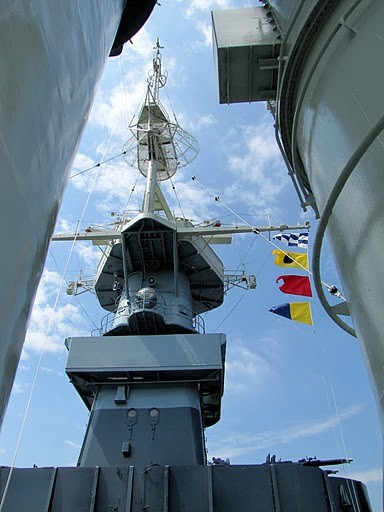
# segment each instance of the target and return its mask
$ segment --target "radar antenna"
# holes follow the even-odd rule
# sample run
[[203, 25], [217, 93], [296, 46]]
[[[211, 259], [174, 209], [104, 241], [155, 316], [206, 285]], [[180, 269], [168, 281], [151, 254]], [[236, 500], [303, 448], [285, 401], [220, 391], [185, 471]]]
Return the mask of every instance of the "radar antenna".
[[153, 66], [148, 78], [147, 93], [138, 118], [138, 123], [129, 126], [133, 136], [128, 140], [123, 149], [127, 163], [132, 167], [138, 168], [141, 174], [147, 178], [147, 183], [143, 206], [143, 213], [153, 213], [154, 209], [156, 190], [159, 182], [172, 178], [179, 168], [186, 166], [194, 160], [198, 153], [198, 142], [194, 137], [181, 128], [177, 122], [171, 122], [167, 112], [159, 100], [159, 89], [166, 85], [167, 73], [162, 71], [161, 48], [158, 38], [154, 50]]

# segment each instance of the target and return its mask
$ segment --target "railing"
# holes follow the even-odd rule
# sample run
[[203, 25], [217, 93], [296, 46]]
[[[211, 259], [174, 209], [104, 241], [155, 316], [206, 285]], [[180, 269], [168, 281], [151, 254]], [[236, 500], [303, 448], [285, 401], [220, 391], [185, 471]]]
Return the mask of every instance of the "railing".
[[[193, 310], [185, 305], [180, 305], [177, 310], [172, 303], [167, 305], [162, 294], [156, 293], [157, 302], [151, 308], [148, 300], [137, 299], [137, 292], [130, 296], [126, 304], [116, 308], [114, 311], [109, 313], [102, 318], [100, 328], [92, 331], [92, 336], [100, 336], [106, 333], [113, 328], [113, 325], [116, 321], [116, 326], [125, 324], [128, 325], [128, 320], [131, 315], [135, 313], [142, 312], [154, 313], [159, 315], [165, 319], [169, 316], [178, 317], [181, 319], [180, 326], [185, 325], [185, 319], [193, 319], [192, 327], [197, 333], [205, 334], [205, 320], [199, 315], [193, 316]], [[171, 290], [162, 290], [166, 292]]]
[[319, 223], [313, 246], [312, 269], [315, 288], [323, 308], [336, 324], [352, 336], [356, 337], [355, 330], [338, 317], [332, 310], [332, 306], [328, 302], [324, 293], [322, 286], [320, 271], [320, 259], [322, 244], [326, 228], [334, 207], [347, 181], [366, 152], [378, 136], [384, 129], [384, 113], [371, 129], [354, 152], [341, 172], [331, 192], [323, 210]]
[[200, 315], [196, 315], [193, 320], [193, 327], [197, 332], [201, 334], [205, 334], [205, 322], [204, 318]]

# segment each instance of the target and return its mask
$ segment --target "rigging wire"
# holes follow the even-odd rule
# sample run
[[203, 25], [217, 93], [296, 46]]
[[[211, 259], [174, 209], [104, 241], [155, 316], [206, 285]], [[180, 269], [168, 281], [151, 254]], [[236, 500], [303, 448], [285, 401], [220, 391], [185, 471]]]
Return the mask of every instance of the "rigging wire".
[[[96, 168], [100, 168], [101, 166], [102, 165], [113, 160], [126, 154], [127, 153], [126, 149], [118, 154], [111, 157], [107, 159], [102, 158], [101, 161], [86, 169], [79, 172], [75, 174], [73, 174], [69, 177], [70, 179], [78, 176]], [[105, 157], [105, 153], [104, 151], [104, 155]]]
[[217, 332], [217, 331], [229, 317], [237, 307], [246, 295], [246, 291], [243, 292], [243, 293], [236, 303], [226, 316], [224, 318], [221, 322], [215, 329], [213, 332], [213, 333]]
[[[239, 300], [237, 302], [226, 316], [221, 322], [215, 329], [213, 332], [216, 332], [231, 315], [245, 296], [248, 290], [245, 290]], [[257, 239], [255, 238], [254, 237], [253, 241], [248, 248], [238, 266], [235, 271], [239, 270], [240, 266], [243, 265], [245, 259], [255, 243]], [[256, 272], [255, 276], [257, 277], [261, 272], [266, 263], [270, 257], [270, 255], [268, 254], [258, 271]]]
[[[344, 448], [345, 457], [348, 458], [347, 453], [340, 417], [339, 411], [334, 394], [332, 385], [330, 383], [330, 387], [332, 391], [333, 401], [335, 410], [342, 443]], [[235, 211], [231, 208], [225, 203], [221, 201], [219, 196], [215, 196], [215, 201], [221, 203], [229, 211], [236, 217], [251, 228], [254, 227]], [[245, 295], [245, 291], [237, 302], [223, 320], [216, 328], [214, 332], [216, 332], [232, 313], [243, 299]], [[281, 250], [274, 242], [270, 240], [261, 233], [256, 230], [254, 232], [259, 235], [269, 243], [273, 246], [279, 250]], [[190, 175], [192, 180], [197, 182], [197, 183], [205, 192], [208, 189], [196, 179], [196, 176], [192, 176], [187, 170], [186, 172]], [[351, 494], [353, 494], [356, 500], [358, 511], [360, 512], [360, 508], [355, 488], [352, 483], [353, 488]], [[307, 269], [298, 262], [296, 262], [300, 267], [311, 275], [313, 273], [308, 269]], [[322, 282], [322, 284], [330, 290], [332, 287], [326, 283]], [[264, 267], [266, 261], [269, 257], [269, 254], [263, 264]], [[325, 376], [323, 371], [323, 378], [325, 381]], [[282, 251], [283, 253], [287, 254], [283, 249]], [[340, 293], [340, 298], [345, 298], [341, 295]], [[246, 252], [246, 256], [247, 255], [250, 249]], [[348, 487], [350, 484], [347, 479]]]
[[[129, 126], [128, 115], [127, 96], [126, 89], [124, 80], [123, 65], [122, 54], [120, 54], [118, 59], [116, 61], [117, 73], [118, 77], [118, 81], [120, 81], [120, 85], [122, 90], [122, 95], [125, 115], [127, 130]], [[120, 72], [120, 77], [119, 75]]]
[[186, 219], [182, 206], [177, 193], [176, 188], [172, 180], [172, 178], [169, 178], [171, 185], [177, 201], [179, 208], [180, 208], [183, 219]]
[[[78, 304], [81, 309], [87, 318], [93, 325], [96, 329], [98, 328], [97, 326], [91, 317], [85, 309], [76, 295], [74, 295], [74, 297]], [[61, 274], [61, 270], [56, 259], [55, 258], [51, 249], [49, 249], [49, 253], [55, 264], [60, 274]], [[68, 287], [68, 282], [66, 279], [66, 284]]]
[[[295, 264], [310, 275], [313, 275], [312, 271], [304, 266], [289, 255], [288, 252], [282, 249], [271, 240], [270, 240], [247, 221], [235, 211], [224, 202], [221, 200], [220, 196], [215, 196], [214, 200], [219, 203], [224, 207], [245, 224], [252, 229], [253, 228], [254, 233], [260, 236], [270, 244], [278, 250], [287, 256], [295, 262]], [[332, 294], [345, 301], [346, 301], [345, 297], [342, 295], [336, 287], [325, 282], [321, 280], [321, 282], [328, 290]], [[203, 190], [207, 191], [206, 187], [200, 183], [197, 179], [195, 175], [191, 175], [187, 170], [186, 172], [190, 175], [192, 180], [197, 182]]]
[[125, 205], [123, 209], [123, 212], [122, 215], [124, 219], [128, 209], [128, 205], [136, 188], [140, 175], [139, 171], [138, 173], [137, 171], [137, 176], [133, 186], [131, 189], [131, 190]]
[[3, 512], [3, 509], [10, 483], [22, 439], [30, 409], [32, 398], [34, 394], [38, 376], [40, 372], [41, 364], [49, 334], [58, 303], [64, 281], [65, 281], [65, 273], [68, 267], [72, 253], [74, 248], [75, 240], [73, 240], [71, 247], [64, 269], [58, 289], [55, 300], [45, 334], [43, 343], [39, 355], [33, 378], [30, 391], [17, 441], [15, 450], [6, 482], [2, 499], [0, 503], [0, 512]]
[[[323, 337], [321, 337], [318, 343], [313, 343], [314, 347], [316, 360], [320, 366], [319, 371], [322, 378], [324, 391], [328, 407], [329, 413], [332, 419], [336, 415], [336, 424], [333, 424], [333, 430], [336, 442], [341, 458], [349, 459], [348, 455], [340, 416], [339, 409], [334, 392], [332, 382], [327, 376], [327, 366], [325, 358], [327, 351], [325, 342]], [[349, 490], [350, 494], [354, 496], [357, 504], [357, 510], [354, 504], [352, 504], [354, 512], [355, 511], [361, 512], [359, 502], [354, 484], [347, 479], [346, 484]], [[344, 472], [344, 476], [347, 476], [345, 464], [342, 467], [342, 471]], [[351, 478], [351, 470], [348, 465], [349, 478]], [[330, 399], [329, 390], [331, 390], [332, 400]]]
[[[331, 382], [330, 387], [332, 395], [333, 402], [336, 414], [338, 427], [339, 428], [340, 436], [345, 456], [348, 459], [346, 446], [345, 439], [342, 427], [338, 408], [334, 391], [334, 389]], [[354, 484], [347, 479], [346, 481], [348, 488], [351, 484], [353, 492], [349, 489], [351, 493], [355, 498], [357, 506], [357, 512], [361, 512], [359, 501], [356, 490]], [[351, 471], [348, 467], [349, 471], [349, 477], [351, 477]], [[346, 474], [346, 470], [344, 466], [344, 471]], [[353, 508], [355, 511], [356, 509], [354, 506]]]
[[[235, 274], [238, 271], [241, 266], [244, 266], [244, 262], [247, 256], [255, 243], [257, 239], [255, 237], [244, 254], [235, 270]], [[236, 308], [248, 290], [247, 290], [243, 292], [243, 294], [239, 300], [227, 315], [215, 329], [213, 332], [216, 332], [219, 327], [224, 323]], [[218, 297], [213, 303], [212, 308], [216, 305], [219, 299]], [[204, 318], [208, 315], [208, 311], [204, 313]], [[206, 245], [208, 245], [210, 241], [208, 241]], [[260, 272], [260, 270], [257, 274], [257, 276]], [[264, 262], [263, 267], [265, 263], [266, 262]]]

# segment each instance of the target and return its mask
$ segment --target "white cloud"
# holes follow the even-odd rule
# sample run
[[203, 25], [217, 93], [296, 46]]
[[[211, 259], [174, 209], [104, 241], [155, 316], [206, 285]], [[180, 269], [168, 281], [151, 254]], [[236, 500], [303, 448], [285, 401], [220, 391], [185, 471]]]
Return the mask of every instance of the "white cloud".
[[116, 152], [117, 147], [121, 150], [122, 145], [131, 137], [131, 133], [128, 129], [128, 124], [134, 123], [136, 118], [137, 110], [140, 106], [145, 96], [147, 85], [146, 79], [147, 71], [151, 64], [145, 65], [141, 64], [134, 67], [130, 66], [130, 73], [123, 73], [119, 85], [113, 87], [105, 92], [100, 88], [95, 100], [90, 119], [90, 123], [94, 126], [107, 129], [107, 133], [104, 144], [99, 147], [98, 154], [104, 154], [106, 144], [111, 134], [114, 136], [114, 142], [110, 152]]
[[55, 234], [60, 233], [74, 233], [77, 227], [77, 222], [71, 221], [67, 219], [60, 217], [59, 218], [55, 227]]
[[41, 366], [40, 369], [42, 371], [49, 374], [53, 374], [53, 375], [61, 377], [64, 376], [64, 373], [56, 370], [52, 368]]
[[82, 153], [78, 153], [75, 158], [74, 160], [73, 167], [73, 174], [77, 174], [78, 172], [82, 172], [87, 170], [95, 165], [95, 161], [93, 159], [86, 155]]
[[[75, 250], [77, 254], [86, 265], [85, 269], [82, 264], [82, 270], [85, 270], [88, 274], [88, 269], [91, 274], [94, 274], [96, 268], [100, 261], [102, 254], [101, 250], [97, 246], [93, 246], [90, 242], [77, 242], [76, 247], [75, 245]], [[83, 278], [86, 279], [86, 277]]]
[[64, 440], [64, 443], [71, 447], [78, 449], [82, 448], [81, 447], [81, 445], [74, 442], [70, 440]]
[[215, 193], [209, 189], [202, 189], [196, 180], [192, 180], [192, 177], [181, 169], [175, 176], [172, 181], [175, 188], [175, 192], [170, 181], [164, 182], [162, 189], [171, 209], [176, 212], [177, 217], [184, 215], [184, 217], [193, 220], [207, 220], [217, 217], [218, 206], [214, 199]]
[[121, 56], [117, 58], [124, 62], [127, 61], [147, 59], [151, 57], [153, 52], [154, 41], [153, 40], [145, 26], [134, 36], [132, 40], [132, 44], [128, 43], [125, 45]]
[[101, 194], [102, 199], [94, 198], [93, 200], [97, 202], [97, 207], [100, 212], [110, 215], [112, 204], [114, 209], [121, 212], [126, 205], [129, 197], [130, 198], [129, 209], [138, 209], [141, 205], [142, 195], [145, 185], [144, 178], [138, 177], [139, 170], [131, 168], [121, 156], [121, 159], [106, 163], [91, 172], [83, 174], [73, 178], [72, 185], [77, 189], [86, 192], [92, 191], [92, 195]]
[[195, 124], [195, 126], [199, 127], [203, 127], [210, 126], [216, 123], [217, 121], [214, 115], [210, 113], [206, 114], [204, 114], [201, 116], [200, 117]]
[[302, 423], [295, 424], [288, 428], [281, 430], [272, 430], [264, 432], [252, 433], [245, 433], [223, 437], [219, 440], [212, 439], [209, 443], [210, 453], [220, 455], [221, 454], [227, 457], [238, 457], [242, 455], [255, 452], [255, 450], [265, 450], [282, 444], [286, 444], [295, 441], [299, 439], [311, 437], [324, 433], [333, 429], [339, 425], [339, 421], [350, 419], [360, 413], [362, 409], [360, 406], [353, 406], [343, 411], [340, 411], [338, 416], [333, 416], [326, 418], [322, 418]]
[[23, 348], [20, 359], [21, 361], [25, 361], [29, 359], [30, 357], [30, 355], [26, 353], [24, 349]]
[[273, 130], [269, 123], [264, 125], [235, 127], [228, 133], [224, 145], [232, 144], [232, 149], [228, 161], [229, 170], [235, 177], [235, 181], [225, 189], [224, 199], [228, 199], [229, 204], [233, 197], [247, 205], [250, 212], [254, 215], [259, 215], [268, 211], [275, 216], [279, 216], [279, 204], [282, 190], [289, 183], [286, 173], [282, 172], [283, 164], [275, 140]]
[[231, 354], [226, 363], [226, 392], [243, 392], [250, 389], [255, 389], [258, 384], [265, 383], [270, 380], [270, 378], [274, 376], [274, 372], [270, 363], [267, 358], [253, 352], [244, 346], [240, 345], [234, 345], [228, 349]]
[[21, 394], [25, 392], [25, 388], [26, 386], [16, 381], [17, 382], [14, 382], [12, 389], [12, 394]]
[[203, 38], [203, 45], [207, 47], [211, 47], [212, 45], [212, 28], [211, 23], [206, 23], [201, 21], [197, 21], [196, 23], [196, 27], [198, 31], [202, 34]]
[[224, 9], [230, 7], [230, 0], [193, 0], [189, 2], [189, 5], [186, 11], [186, 16], [189, 17], [193, 16], [196, 12], [203, 12], [210, 11], [216, 9]]
[[361, 481], [366, 485], [374, 483], [374, 484], [378, 483], [381, 484], [383, 480], [383, 468], [374, 468], [368, 470], [355, 472], [351, 471], [348, 475], [348, 477]]

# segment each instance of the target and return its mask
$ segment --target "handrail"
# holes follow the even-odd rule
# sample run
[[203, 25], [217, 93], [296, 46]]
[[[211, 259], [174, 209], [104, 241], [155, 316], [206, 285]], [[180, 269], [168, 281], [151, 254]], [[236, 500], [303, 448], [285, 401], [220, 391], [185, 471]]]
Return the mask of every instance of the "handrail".
[[323, 210], [315, 237], [313, 248], [312, 267], [314, 285], [320, 302], [324, 309], [336, 324], [352, 336], [356, 337], [356, 331], [338, 317], [332, 310], [332, 306], [328, 302], [326, 298], [321, 284], [320, 267], [320, 258], [323, 238], [331, 215], [334, 207], [347, 181], [363, 156], [379, 134], [384, 130], [384, 113], [378, 120], [361, 142], [350, 158], [338, 177], [334, 185]]
[[[159, 302], [151, 308], [145, 307], [145, 303], [140, 300], [136, 300], [136, 292], [132, 292], [127, 300], [127, 303], [120, 306], [121, 310], [119, 315], [116, 316], [119, 307], [105, 315], [101, 320], [100, 328], [92, 330], [92, 335], [96, 334], [99, 336], [105, 334], [111, 327], [117, 318], [121, 319], [130, 317], [132, 313], [143, 311], [149, 311], [160, 314], [164, 317], [174, 307], [174, 303], [166, 303], [163, 294], [171, 291], [171, 289], [165, 288], [156, 289], [156, 296], [159, 300]], [[190, 318], [194, 329], [200, 333], [205, 333], [205, 323], [203, 318], [199, 315], [194, 315], [193, 309], [190, 305], [184, 304], [179, 304], [179, 307], [186, 308], [187, 316], [179, 311], [179, 312], [173, 311], [172, 315], [183, 319]], [[181, 291], [179, 293], [189, 298], [189, 294]]]

